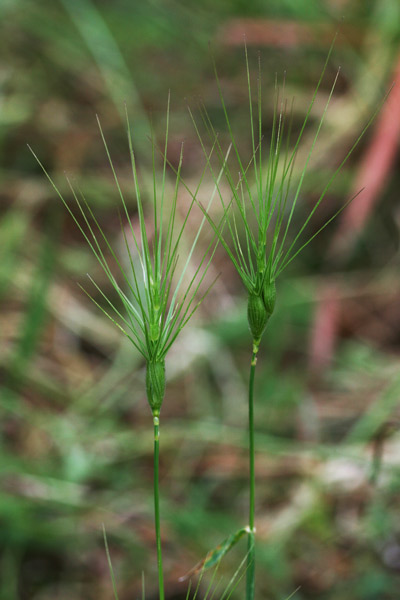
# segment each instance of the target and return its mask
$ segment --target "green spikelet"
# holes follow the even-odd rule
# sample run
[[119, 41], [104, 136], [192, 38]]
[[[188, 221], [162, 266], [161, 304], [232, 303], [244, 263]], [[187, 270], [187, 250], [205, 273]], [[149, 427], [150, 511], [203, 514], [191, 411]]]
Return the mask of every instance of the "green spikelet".
[[248, 299], [248, 305], [247, 312], [249, 327], [254, 340], [260, 340], [267, 324], [269, 316], [265, 308], [263, 300], [261, 296], [250, 292]]
[[159, 360], [157, 361], [148, 361], [146, 368], [146, 385], [147, 397], [154, 416], [158, 415], [164, 398], [165, 390], [165, 360]]
[[264, 304], [266, 310], [269, 318], [271, 316], [274, 310], [276, 299], [276, 288], [275, 281], [266, 280], [264, 284], [263, 292], [262, 292]]
[[262, 290], [261, 294], [249, 293], [248, 302], [248, 307], [247, 311], [249, 327], [254, 341], [259, 341], [264, 333], [268, 321], [274, 310], [276, 298], [276, 290], [275, 281], [266, 280]]

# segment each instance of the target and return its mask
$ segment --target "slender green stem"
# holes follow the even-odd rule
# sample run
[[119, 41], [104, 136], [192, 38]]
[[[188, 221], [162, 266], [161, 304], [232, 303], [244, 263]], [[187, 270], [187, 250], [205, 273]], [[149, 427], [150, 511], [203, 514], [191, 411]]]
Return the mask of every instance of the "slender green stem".
[[159, 600], [164, 600], [164, 584], [162, 558], [160, 524], [159, 493], [159, 417], [155, 414], [153, 419], [154, 425], [154, 500], [155, 522], [155, 527], [157, 551], [158, 576], [159, 584]]
[[246, 600], [254, 600], [255, 586], [255, 530], [254, 526], [255, 508], [255, 460], [254, 437], [254, 381], [259, 341], [253, 341], [253, 350], [251, 362], [249, 382], [249, 421], [248, 425], [249, 433], [249, 523], [248, 550], [246, 580]]

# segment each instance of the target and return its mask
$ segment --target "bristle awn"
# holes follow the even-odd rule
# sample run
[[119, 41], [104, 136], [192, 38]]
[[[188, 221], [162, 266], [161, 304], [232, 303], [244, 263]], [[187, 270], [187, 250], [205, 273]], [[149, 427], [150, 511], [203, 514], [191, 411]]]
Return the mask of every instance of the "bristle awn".
[[254, 169], [256, 184], [259, 188], [259, 172], [257, 168], [257, 160], [255, 148], [255, 138], [253, 112], [253, 102], [251, 88], [250, 75], [250, 71], [249, 67], [247, 45], [245, 41], [244, 44], [245, 56], [247, 77], [248, 93], [249, 108], [250, 126], [252, 148], [254, 159]]
[[[161, 196], [160, 217], [160, 221], [163, 222], [164, 216], [164, 200], [165, 196], [166, 176], [167, 156], [169, 133], [170, 109], [170, 91], [168, 91], [167, 115], [166, 124], [163, 167], [162, 174]], [[159, 238], [158, 245], [158, 259], [160, 265], [161, 263], [161, 258], [162, 236], [162, 228], [160, 228]], [[182, 143], [180, 159], [180, 168], [181, 166], [183, 151], [183, 143]], [[179, 177], [177, 177], [177, 182], [178, 184]], [[152, 148], [155, 149], [155, 143]]]
[[[295, 209], [303, 183], [311, 157], [312, 155], [321, 130], [332, 96], [339, 76], [340, 70], [338, 70], [332, 86], [320, 120], [310, 148], [303, 168], [299, 180], [292, 204], [289, 216], [287, 219], [287, 223], [284, 234], [282, 235], [281, 248], [284, 246]], [[318, 207], [318, 206], [326, 192], [325, 192], [313, 208], [314, 212]], [[300, 235], [302, 230], [297, 234]]]
[[[321, 203], [345, 164], [353, 153], [356, 148], [375, 119], [388, 96], [392, 88], [390, 88], [370, 118], [341, 162], [328, 181], [313, 208], [307, 217], [304, 223], [299, 230], [286, 253], [278, 272], [281, 273], [291, 261], [302, 249], [306, 247], [317, 234], [309, 238], [299, 251], [289, 259], [290, 254], [298, 240], [307, 226], [315, 212]], [[324, 229], [326, 225], [332, 221], [348, 204], [360, 194], [362, 190], [360, 190], [341, 207], [330, 220], [326, 222], [324, 226], [318, 230], [318, 233]]]

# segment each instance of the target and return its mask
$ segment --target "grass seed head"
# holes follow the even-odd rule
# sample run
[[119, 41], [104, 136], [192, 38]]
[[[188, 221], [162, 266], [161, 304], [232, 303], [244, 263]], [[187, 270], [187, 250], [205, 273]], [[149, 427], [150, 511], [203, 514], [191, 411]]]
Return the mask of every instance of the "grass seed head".
[[[31, 151], [84, 237], [109, 281], [114, 297], [105, 291], [89, 276], [97, 295], [97, 299], [84, 290], [101, 311], [115, 324], [141, 354], [146, 362], [146, 388], [148, 400], [154, 416], [159, 415], [165, 392], [165, 357], [177, 337], [196, 311], [212, 286], [200, 292], [219, 238], [215, 235], [206, 248], [202, 250], [196, 265], [191, 265], [205, 219], [200, 224], [188, 249], [186, 257], [182, 259], [177, 273], [178, 255], [192, 208], [206, 171], [205, 167], [195, 191], [191, 192], [181, 178], [183, 151], [182, 145], [178, 169], [173, 168], [167, 160], [169, 129], [169, 112], [170, 100], [168, 96], [165, 142], [161, 155], [162, 166], [160, 173], [156, 163], [156, 146], [153, 133], [151, 137], [152, 167], [152, 192], [144, 196], [140, 185], [129, 119], [126, 113], [127, 135], [133, 183], [133, 193], [136, 201], [139, 232], [133, 226], [126, 202], [99, 119], [98, 125], [120, 201], [126, 226], [121, 222], [122, 236], [126, 252], [125, 261], [115, 251], [81, 190], [76, 190], [68, 178], [68, 183], [81, 218], [77, 218], [69, 204], [57, 187], [35, 153]], [[177, 210], [178, 195], [181, 183], [190, 194], [192, 199], [184, 215], [180, 215]], [[148, 220], [146, 216], [148, 203], [152, 209]], [[146, 225], [152, 212], [152, 223], [150, 228]]]
[[[314, 204], [302, 222], [296, 226], [294, 216], [298, 202], [301, 198], [304, 180], [335, 89], [339, 71], [333, 81], [320, 117], [314, 127], [302, 165], [295, 164], [305, 129], [312, 123], [311, 114], [334, 46], [333, 42], [298, 133], [293, 132], [293, 104], [288, 103], [285, 94], [285, 80], [281, 88], [275, 81], [275, 97], [271, 132], [269, 140], [264, 139], [262, 116], [263, 112], [261, 63], [259, 61], [256, 107], [254, 103], [247, 51], [245, 47], [252, 153], [250, 158], [243, 159], [232, 128], [217, 71], [214, 63], [216, 81], [229, 136], [229, 147], [232, 151], [228, 157], [221, 145], [220, 138], [204, 106], [200, 109], [200, 116], [206, 135], [212, 144], [229, 188], [230, 198], [225, 198], [225, 191], [219, 184], [220, 177], [208, 157], [208, 165], [218, 192], [222, 210], [222, 219], [218, 222], [207, 214], [207, 218], [238, 273], [248, 293], [248, 320], [254, 343], [258, 343], [274, 310], [276, 299], [275, 281], [299, 254], [345, 207], [349, 201], [345, 203], [312, 234], [306, 232], [312, 218], [327, 194], [335, 179], [374, 119], [380, 107], [374, 112], [349, 150], [327, 181]], [[191, 113], [193, 122], [204, 153], [207, 157], [206, 143], [196, 121]]]

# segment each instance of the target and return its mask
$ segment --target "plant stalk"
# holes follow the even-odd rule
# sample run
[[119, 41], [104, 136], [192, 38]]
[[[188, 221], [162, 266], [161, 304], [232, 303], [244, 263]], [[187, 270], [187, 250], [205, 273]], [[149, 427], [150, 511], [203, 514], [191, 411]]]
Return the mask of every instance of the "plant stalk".
[[158, 576], [159, 586], [159, 600], [164, 600], [164, 583], [162, 559], [161, 539], [160, 522], [159, 495], [159, 419], [158, 415], [153, 415], [154, 431], [154, 504], [155, 526], [157, 553]]
[[253, 341], [253, 350], [251, 362], [249, 382], [249, 402], [248, 406], [249, 412], [249, 420], [248, 424], [249, 436], [249, 524], [248, 547], [246, 578], [246, 600], [254, 600], [255, 588], [255, 530], [254, 526], [255, 508], [255, 459], [254, 436], [254, 381], [259, 341]]

